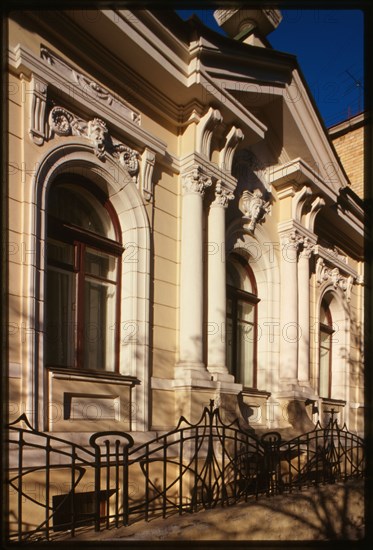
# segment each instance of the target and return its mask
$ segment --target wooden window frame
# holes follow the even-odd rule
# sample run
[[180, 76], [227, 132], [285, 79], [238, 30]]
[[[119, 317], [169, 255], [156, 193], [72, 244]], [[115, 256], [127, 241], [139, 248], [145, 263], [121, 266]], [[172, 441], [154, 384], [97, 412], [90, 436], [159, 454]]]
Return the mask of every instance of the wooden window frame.
[[227, 299], [231, 299], [232, 303], [232, 310], [231, 314], [232, 326], [232, 364], [233, 368], [232, 373], [235, 378], [236, 382], [241, 383], [237, 378], [237, 306], [238, 300], [241, 300], [252, 305], [254, 309], [254, 316], [253, 325], [254, 329], [253, 356], [253, 387], [244, 386], [244, 390], [257, 390], [257, 345], [258, 323], [258, 310], [257, 305], [260, 301], [257, 295], [257, 287], [254, 274], [246, 261], [238, 255], [232, 255], [231, 260], [238, 262], [244, 269], [249, 278], [253, 292], [248, 292], [237, 288], [227, 283], [226, 289]]
[[[113, 207], [103, 192], [94, 185], [83, 178], [70, 177], [67, 173], [59, 181], [52, 184], [54, 187], [60, 184], [67, 183], [83, 188], [94, 196], [108, 212], [113, 226], [116, 240], [104, 237], [82, 228], [62, 221], [49, 214], [47, 220], [47, 239], [52, 239], [72, 245], [74, 249], [74, 266], [70, 269], [76, 274], [77, 280], [77, 309], [74, 321], [76, 325], [76, 341], [74, 341], [74, 364], [69, 366], [46, 363], [46, 368], [72, 368], [88, 374], [93, 374], [98, 372], [119, 373], [120, 332], [121, 296], [121, 279], [122, 273], [121, 258], [124, 251], [122, 244], [119, 220]], [[114, 370], [100, 369], [90, 369], [84, 367], [84, 346], [83, 342], [84, 320], [84, 285], [86, 276], [84, 263], [86, 247], [92, 248], [100, 252], [115, 256], [117, 260], [116, 275], [116, 281], [110, 280], [110, 283], [115, 285], [115, 306], [114, 314], [115, 318], [114, 329]], [[47, 258], [47, 271], [49, 265], [61, 267], [60, 262]]]
[[[334, 332], [333, 325], [332, 316], [330, 311], [329, 306], [323, 298], [321, 305], [321, 309], [324, 309], [327, 320], [327, 324], [319, 322], [319, 394], [321, 398], [331, 399], [332, 385], [332, 356], [333, 350], [332, 341], [332, 336]], [[328, 334], [329, 340], [329, 353], [328, 376], [328, 395], [324, 396], [320, 394], [321, 376], [321, 345], [322, 341], [321, 336], [321, 332]]]

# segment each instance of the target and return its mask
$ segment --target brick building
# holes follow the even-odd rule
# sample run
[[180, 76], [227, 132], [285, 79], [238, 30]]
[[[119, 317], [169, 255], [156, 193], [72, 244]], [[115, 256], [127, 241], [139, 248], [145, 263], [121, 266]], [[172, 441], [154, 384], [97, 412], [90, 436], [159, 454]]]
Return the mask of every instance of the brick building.
[[363, 198], [364, 188], [364, 134], [366, 126], [366, 113], [361, 113], [343, 122], [337, 124], [329, 128], [329, 134], [333, 142], [335, 148], [351, 183], [351, 187], [361, 199]]

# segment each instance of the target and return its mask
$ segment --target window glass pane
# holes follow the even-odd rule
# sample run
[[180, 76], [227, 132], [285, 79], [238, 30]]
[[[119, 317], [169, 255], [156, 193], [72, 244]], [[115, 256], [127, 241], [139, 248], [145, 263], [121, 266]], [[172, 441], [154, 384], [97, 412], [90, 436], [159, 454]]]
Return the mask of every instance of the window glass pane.
[[117, 258], [109, 254], [89, 248], [87, 248], [85, 255], [85, 272], [90, 275], [115, 281], [116, 279], [116, 274]]
[[48, 261], [52, 260], [63, 263], [73, 266], [74, 262], [74, 246], [70, 244], [62, 242], [52, 239], [48, 239], [47, 250], [47, 255]]
[[256, 304], [252, 303], [252, 294], [256, 293], [256, 289], [252, 274], [248, 264], [244, 265], [233, 256], [228, 260], [227, 267], [227, 283], [229, 286], [229, 299], [227, 296], [227, 365], [231, 373], [234, 374], [236, 381], [241, 383], [247, 387], [254, 387], [255, 379], [255, 373], [254, 369], [255, 361], [255, 320]]
[[330, 321], [331, 317], [328, 306], [327, 305], [325, 302], [323, 302], [321, 307], [320, 314], [320, 323], [325, 324], [323, 325], [331, 326], [331, 322]]
[[[227, 364], [228, 372], [233, 373], [233, 358], [232, 360], [233, 348], [232, 337], [233, 325], [231, 317], [227, 317], [226, 339], [226, 344]], [[231, 305], [231, 301], [229, 300], [229, 301]]]
[[115, 295], [116, 285], [87, 278], [85, 282], [85, 288], [84, 301], [85, 305], [83, 334], [84, 358], [84, 368], [98, 370], [104, 370], [113, 371], [115, 367]]
[[247, 302], [238, 299], [237, 304], [237, 318], [243, 321], [249, 322], [253, 322], [253, 316], [254, 310], [253, 305]]
[[49, 199], [49, 206], [48, 210], [50, 214], [66, 223], [74, 225], [108, 238], [115, 239], [115, 231], [109, 213], [97, 198], [83, 188], [73, 184], [63, 184], [51, 188]]
[[75, 333], [74, 317], [75, 295], [75, 274], [71, 272], [60, 269], [49, 267], [47, 274], [47, 285], [46, 308], [47, 321], [46, 324], [46, 363], [51, 365], [66, 366], [74, 366], [74, 351]]
[[254, 325], [237, 321], [237, 370], [238, 380], [246, 386], [249, 387], [253, 387], [254, 381], [253, 376], [254, 344]]
[[329, 393], [330, 371], [330, 359], [331, 349], [330, 342], [331, 338], [330, 334], [320, 331], [320, 339], [321, 343], [320, 348], [320, 354], [319, 385], [319, 392], [321, 397], [330, 397]]
[[236, 288], [248, 292], [253, 292], [251, 281], [246, 269], [236, 261], [232, 260], [227, 263], [227, 283]]
[[330, 335], [328, 332], [321, 330], [320, 331], [320, 345], [324, 347], [330, 347]]
[[235, 268], [233, 264], [233, 262], [228, 262], [227, 267], [227, 273], [226, 277], [227, 279], [227, 284], [228, 284], [236, 288], [240, 288], [240, 276], [238, 272]]

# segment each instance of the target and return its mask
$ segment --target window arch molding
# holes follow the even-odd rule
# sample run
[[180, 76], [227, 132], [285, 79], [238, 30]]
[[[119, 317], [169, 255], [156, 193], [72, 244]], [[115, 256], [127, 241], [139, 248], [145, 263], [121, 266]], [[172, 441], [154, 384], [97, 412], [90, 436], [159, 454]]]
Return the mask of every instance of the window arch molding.
[[226, 231], [226, 258], [232, 253], [240, 255], [244, 260], [248, 261], [255, 278], [257, 290], [257, 295], [260, 300], [257, 315], [257, 387], [275, 391], [274, 384], [275, 377], [274, 372], [278, 372], [279, 366], [279, 348], [280, 342], [278, 326], [273, 325], [279, 322], [280, 316], [279, 306], [280, 288], [279, 268], [276, 249], [273, 245], [273, 239], [267, 232], [264, 226], [257, 226], [253, 235], [244, 228], [244, 221], [240, 219], [232, 222]]
[[[35, 426], [41, 429], [45, 429], [44, 421], [46, 402], [44, 375], [43, 337], [45, 275], [46, 271], [46, 261], [45, 254], [48, 199], [48, 191], [55, 178], [65, 173], [83, 176], [104, 193], [115, 210], [121, 229], [121, 239], [124, 250], [122, 259], [121, 292], [120, 374], [137, 377], [142, 383], [134, 388], [136, 404], [136, 417], [133, 429], [146, 430], [148, 425], [149, 353], [148, 355], [150, 296], [150, 231], [148, 218], [144, 204], [131, 175], [111, 155], [106, 155], [104, 163], [98, 159], [93, 148], [84, 139], [78, 139], [51, 147], [38, 164], [32, 182], [29, 200], [32, 206], [29, 225], [25, 230], [30, 236], [27, 248], [34, 251], [34, 260], [29, 267], [29, 277], [32, 289], [27, 301], [27, 317], [34, 327], [34, 335], [35, 345], [30, 339], [26, 347], [27, 364], [32, 366], [27, 370], [27, 386], [26, 407]], [[30, 209], [30, 204], [25, 202], [25, 208]]]
[[332, 339], [331, 367], [332, 375], [332, 384], [331, 399], [348, 400], [348, 391], [346, 383], [348, 372], [348, 358], [350, 353], [349, 344], [350, 323], [349, 321], [347, 301], [345, 297], [340, 289], [335, 289], [332, 283], [328, 282], [321, 287], [316, 306], [315, 340], [317, 344], [317, 348], [315, 356], [316, 368], [315, 378], [318, 386], [320, 367], [320, 338], [319, 333], [322, 304], [327, 303], [331, 317], [333, 330]]

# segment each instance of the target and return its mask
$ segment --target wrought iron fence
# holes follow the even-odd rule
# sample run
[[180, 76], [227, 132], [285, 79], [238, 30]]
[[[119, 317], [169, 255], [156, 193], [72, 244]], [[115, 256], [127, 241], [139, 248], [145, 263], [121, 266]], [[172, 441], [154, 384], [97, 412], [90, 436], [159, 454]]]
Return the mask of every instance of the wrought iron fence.
[[231, 505], [240, 500], [256, 499], [260, 495], [273, 495], [314, 484], [327, 483], [364, 476], [364, 441], [332, 419], [326, 428], [317, 423], [314, 430], [290, 441], [282, 441], [279, 432], [268, 432], [259, 439], [253, 432], [242, 430], [237, 420], [227, 425], [222, 419], [212, 400], [209, 408], [205, 408], [198, 423], [192, 424], [182, 416], [175, 429], [137, 447], [129, 434], [117, 431], [96, 433], [91, 436], [88, 447], [84, 447], [33, 429], [24, 415], [9, 427], [10, 474], [9, 481], [11, 491], [10, 506], [13, 519], [10, 526], [10, 538], [17, 540], [51, 539], [52, 533], [62, 530], [70, 530], [72, 536], [81, 525], [94, 524], [96, 530], [123, 525], [142, 519], [148, 520], [152, 517], [195, 512], [200, 509]]
[[10, 538], [25, 541], [37, 538], [50, 538], [51, 532], [57, 529], [70, 530], [73, 536], [76, 528], [86, 523], [92, 519], [89, 514], [76, 508], [81, 494], [87, 494], [94, 486], [86, 474], [94, 465], [95, 456], [93, 451], [84, 447], [33, 429], [26, 416], [22, 415], [19, 419], [10, 425], [8, 446], [9, 456], [9, 497], [10, 519], [9, 526]]

